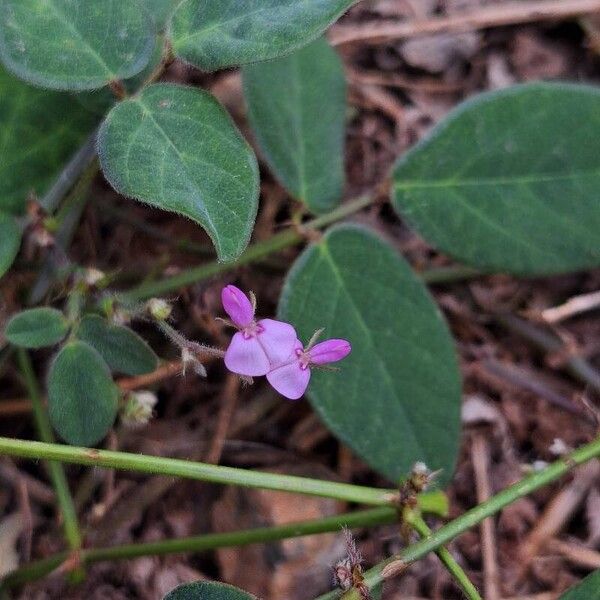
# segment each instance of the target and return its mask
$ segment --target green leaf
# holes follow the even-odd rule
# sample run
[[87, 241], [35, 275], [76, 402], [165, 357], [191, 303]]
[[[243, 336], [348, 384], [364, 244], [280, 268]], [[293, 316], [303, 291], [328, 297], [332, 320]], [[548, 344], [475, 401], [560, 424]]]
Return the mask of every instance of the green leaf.
[[11, 318], [7, 324], [4, 333], [7, 340], [14, 345], [26, 348], [38, 348], [55, 345], [67, 335], [69, 328], [69, 324], [61, 311], [48, 307], [42, 307], [26, 310], [18, 313]]
[[112, 371], [134, 376], [151, 372], [155, 370], [158, 364], [158, 358], [147, 343], [137, 334], [129, 328], [123, 326], [110, 324], [106, 319], [96, 315], [86, 315], [81, 321], [76, 333], [77, 338], [86, 342], [99, 352]]
[[324, 212], [332, 209], [340, 202], [344, 185], [344, 144], [346, 101], [346, 85], [342, 63], [337, 54], [323, 38], [284, 58], [245, 67], [243, 71], [244, 93], [248, 105], [249, 119], [259, 145], [275, 175], [294, 197], [306, 203], [313, 212]]
[[560, 597], [560, 600], [600, 600], [600, 570], [597, 570], [588, 576], [577, 585], [571, 588]]
[[0, 147], [0, 210], [16, 213], [23, 213], [29, 191], [42, 195], [56, 174], [91, 132], [98, 119], [71, 97], [64, 94], [32, 88], [7, 73], [0, 66], [0, 121], [2, 128]]
[[430, 136], [399, 161], [394, 171], [394, 206], [429, 243], [465, 263], [486, 270], [536, 275], [573, 271], [600, 265], [600, 203], [597, 198], [600, 187], [600, 136], [591, 133], [600, 111], [600, 92], [597, 88], [564, 84], [536, 83], [481, 95], [463, 104], [439, 125]]
[[108, 432], [116, 417], [119, 392], [111, 377], [108, 367], [98, 352], [84, 341], [74, 341], [65, 345], [52, 363], [49, 374], [48, 387], [49, 414], [53, 427], [66, 442], [73, 445], [92, 446], [99, 442]]
[[170, 32], [173, 49], [177, 56], [201, 69], [209, 71], [280, 57], [311, 42], [324, 32], [326, 28], [345, 12], [357, 0], [246, 0], [242, 2], [235, 0], [184, 0], [177, 8], [172, 18]]
[[181, 585], [165, 596], [163, 600], [257, 600], [255, 596], [229, 585], [215, 582], [197, 582]]
[[20, 247], [21, 239], [21, 231], [14, 217], [0, 212], [0, 278], [8, 271], [17, 255]]
[[177, 85], [158, 84], [147, 87], [139, 96], [122, 102], [110, 112], [99, 133], [98, 146], [102, 167], [108, 180], [119, 192], [163, 209], [183, 214], [203, 226], [215, 244], [219, 258], [223, 260], [235, 260], [247, 245], [257, 211], [259, 175], [255, 156], [221, 105], [207, 92]]
[[33, 84], [52, 89], [75, 90], [95, 89], [103, 86], [114, 80], [129, 78], [141, 71], [150, 58], [154, 43], [154, 33], [151, 19], [145, 7], [137, 0], [4, 0], [0, 5], [0, 60], [19, 77]]
[[355, 226], [341, 226], [330, 230], [319, 243], [307, 249], [296, 262], [288, 276], [280, 301], [279, 314], [281, 318], [294, 324], [305, 344], [316, 329], [325, 328], [324, 338], [345, 338], [352, 343], [352, 353], [339, 364], [340, 373], [313, 370], [308, 392], [309, 399], [330, 430], [375, 469], [394, 482], [405, 476], [417, 461], [423, 461], [432, 469], [443, 469], [440, 481], [447, 484], [452, 474], [459, 444], [461, 386], [456, 354], [446, 323], [424, 285], [400, 256], [373, 233]]

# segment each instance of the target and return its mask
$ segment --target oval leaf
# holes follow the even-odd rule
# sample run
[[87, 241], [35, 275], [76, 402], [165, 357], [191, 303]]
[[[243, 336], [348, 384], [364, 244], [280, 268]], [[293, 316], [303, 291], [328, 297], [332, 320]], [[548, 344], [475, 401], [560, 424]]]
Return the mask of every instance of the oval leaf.
[[17, 213], [24, 211], [28, 194], [33, 191], [39, 195], [43, 194], [55, 175], [88, 135], [99, 119], [93, 115], [69, 95], [37, 89], [23, 83], [0, 68], [0, 121], [2, 125], [2, 145], [0, 149], [0, 210]]
[[461, 387], [456, 355], [446, 323], [425, 287], [402, 258], [390, 247], [373, 234], [359, 227], [344, 226], [331, 229], [319, 243], [307, 249], [297, 261], [288, 276], [280, 302], [279, 313], [282, 318], [295, 324], [303, 341], [307, 342], [316, 329], [325, 328], [325, 338], [346, 338], [352, 343], [352, 353], [339, 364], [341, 373], [313, 371], [308, 397], [329, 428], [373, 467], [394, 482], [405, 476], [417, 461], [423, 461], [432, 469], [442, 469], [441, 482], [448, 482], [456, 461], [459, 439]]
[[107, 178], [117, 191], [163, 209], [183, 214], [203, 226], [213, 240], [220, 259], [233, 260], [244, 250], [250, 237], [257, 209], [259, 177], [255, 156], [220, 104], [207, 92], [175, 85], [159, 84], [147, 87], [139, 96], [120, 103], [109, 114], [100, 131], [98, 144], [102, 167]]
[[107, 433], [114, 422], [117, 413], [118, 397], [118, 389], [111, 377], [108, 367], [98, 352], [86, 343], [81, 341], [73, 341], [64, 346], [51, 365], [48, 382], [48, 398], [49, 414], [53, 427], [66, 442], [73, 445], [92, 446], [99, 442]]
[[600, 600], [600, 570], [597, 570], [588, 576], [577, 585], [571, 588], [560, 597], [560, 600]]
[[111, 370], [133, 376], [148, 373], [154, 371], [158, 364], [158, 358], [147, 343], [131, 329], [123, 326], [110, 324], [106, 319], [96, 315], [87, 315], [81, 321], [76, 333], [77, 337], [96, 349], [108, 365]]
[[0, 278], [6, 273], [14, 261], [19, 251], [21, 240], [21, 231], [16, 221], [12, 216], [4, 214], [0, 212]]
[[39, 348], [54, 345], [61, 341], [68, 333], [69, 325], [62, 312], [53, 308], [43, 307], [23, 311], [13, 316], [6, 325], [5, 336], [10, 343], [25, 348]]
[[52, 89], [81, 90], [101, 87], [111, 81], [130, 77], [141, 71], [149, 60], [154, 45], [153, 24], [145, 7], [136, 0], [4, 0], [0, 5], [0, 57], [6, 66], [19, 77], [33, 84]]
[[170, 35], [175, 55], [203, 70], [211, 71], [226, 67], [266, 60], [285, 55], [311, 42], [352, 5], [357, 0], [312, 0], [308, 2], [293, 0], [246, 0], [242, 2], [235, 0], [184, 0], [178, 7], [172, 18]]
[[304, 202], [314, 212], [329, 211], [341, 201], [344, 184], [344, 138], [346, 103], [346, 86], [342, 63], [337, 54], [323, 38], [284, 58], [245, 67], [243, 71], [244, 93], [248, 106], [249, 119], [259, 145], [275, 175], [295, 198]]
[[206, 582], [202, 582], [190, 583], [179, 586], [166, 595], [163, 600], [257, 600], [255, 596], [229, 585], [215, 582]]
[[480, 269], [537, 275], [571, 271], [600, 265], [600, 206], [597, 191], [600, 186], [600, 136], [590, 134], [590, 125], [600, 112], [600, 91], [593, 87], [537, 83], [485, 94], [463, 104], [438, 126], [429, 137], [398, 162], [394, 174], [394, 206], [432, 245], [466, 263]]

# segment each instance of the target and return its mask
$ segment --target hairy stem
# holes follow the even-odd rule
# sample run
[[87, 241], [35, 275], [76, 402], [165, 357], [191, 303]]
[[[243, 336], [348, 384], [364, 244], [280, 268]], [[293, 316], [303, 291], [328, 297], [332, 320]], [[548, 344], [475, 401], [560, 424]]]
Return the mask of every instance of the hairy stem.
[[[595, 440], [585, 445], [553, 463], [544, 469], [527, 477], [504, 490], [487, 501], [473, 508], [433, 533], [428, 537], [408, 547], [398, 554], [383, 561], [365, 573], [365, 581], [371, 589], [384, 581], [384, 569], [388, 575], [395, 565], [400, 567], [421, 558], [430, 552], [434, 551], [479, 523], [519, 499], [530, 494], [540, 488], [553, 482], [577, 466], [600, 456], [600, 437]], [[316, 600], [333, 600], [342, 597], [342, 591], [335, 590], [321, 596]], [[344, 600], [360, 600], [358, 594], [353, 591], [343, 594]]]
[[[61, 512], [66, 540], [71, 551], [78, 551], [82, 544], [82, 538], [73, 501], [63, 467], [59, 462], [49, 462], [47, 467]], [[21, 369], [32, 405], [33, 414], [37, 430], [41, 440], [46, 443], [54, 443], [54, 435], [41, 396], [29, 356], [25, 350], [19, 349], [17, 353], [18, 361]]]
[[[186, 478], [222, 484], [274, 490], [325, 497], [374, 506], [386, 506], [393, 505], [397, 496], [397, 490], [374, 488], [349, 484], [332, 482], [300, 477], [267, 473], [184, 460], [121, 452], [109, 451], [0, 437], [0, 455], [15, 456], [25, 458], [49, 460], [98, 467]], [[443, 514], [448, 510], [444, 494], [437, 492], [420, 495], [420, 508], [425, 512]]]
[[[446, 547], [440, 546], [436, 551], [437, 555], [450, 574], [461, 588], [468, 600], [482, 600], [481, 596], [474, 585]], [[426, 539], [432, 535], [432, 532], [420, 515], [413, 511], [405, 513], [405, 518], [407, 522], [417, 533], [421, 539]]]
[[[395, 522], [398, 517], [396, 509], [389, 507], [380, 507], [372, 509], [337, 515], [316, 520], [293, 523], [280, 526], [259, 528], [223, 533], [203, 535], [177, 539], [84, 550], [79, 554], [79, 560], [84, 564], [90, 564], [95, 562], [136, 558], [143, 556], [156, 556], [177, 553], [206, 551], [226, 547], [242, 546], [322, 533], [338, 531], [342, 528], [372, 527]], [[69, 552], [63, 552], [42, 560], [31, 563], [8, 574], [0, 584], [0, 588], [10, 588], [45, 576], [59, 567], [69, 558]]]

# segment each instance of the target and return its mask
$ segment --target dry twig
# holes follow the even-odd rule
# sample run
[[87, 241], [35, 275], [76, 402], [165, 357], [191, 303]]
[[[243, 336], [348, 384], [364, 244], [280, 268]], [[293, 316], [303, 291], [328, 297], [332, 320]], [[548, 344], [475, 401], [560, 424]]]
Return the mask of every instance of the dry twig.
[[[500, 600], [501, 596], [499, 585], [500, 578], [499, 574], [494, 520], [488, 517], [480, 525], [482, 543], [485, 595], [486, 600]], [[480, 433], [476, 433], [472, 438], [471, 455], [476, 484], [477, 501], [480, 505], [492, 496], [489, 474], [490, 452], [486, 438]]]
[[371, 24], [356, 26], [338, 26], [333, 28], [330, 40], [334, 46], [359, 42], [374, 44], [386, 43], [392, 41], [431, 34], [460, 32], [522, 23], [569, 18], [594, 13], [600, 11], [600, 0], [541, 0], [529, 2], [504, 2], [500, 4], [487, 6], [461, 14], [421, 20], [412, 20], [387, 25]]

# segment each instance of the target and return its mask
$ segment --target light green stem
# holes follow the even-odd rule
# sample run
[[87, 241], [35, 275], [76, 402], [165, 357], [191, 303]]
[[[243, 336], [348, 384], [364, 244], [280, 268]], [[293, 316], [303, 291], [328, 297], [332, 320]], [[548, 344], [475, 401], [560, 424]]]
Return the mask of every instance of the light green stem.
[[[435, 552], [448, 571], [463, 591], [468, 600], [482, 600], [478, 591], [474, 585], [446, 547], [440, 546]], [[413, 511], [407, 511], [405, 514], [405, 520], [417, 533], [421, 539], [426, 539], [432, 535], [432, 532], [426, 523], [419, 514]]]
[[[178, 539], [84, 550], [80, 554], [79, 558], [84, 565], [102, 561], [128, 559], [144, 556], [155, 556], [177, 553], [206, 551], [226, 547], [242, 546], [322, 533], [339, 531], [343, 527], [353, 528], [370, 527], [391, 523], [398, 519], [397, 510], [390, 507], [380, 507], [372, 509], [337, 515], [317, 520], [292, 523], [280, 526], [260, 528], [224, 533], [203, 535]], [[31, 563], [8, 574], [1, 583], [0, 587], [10, 588], [45, 576], [65, 562], [69, 557], [69, 553], [62, 552], [48, 558]]]
[[[222, 484], [282, 491], [307, 495], [326, 497], [361, 504], [377, 506], [389, 506], [393, 504], [397, 494], [396, 490], [374, 488], [349, 484], [332, 482], [300, 477], [268, 473], [177, 459], [121, 452], [109, 451], [0, 437], [0, 455], [18, 456], [23, 458], [42, 459], [98, 467], [186, 478]], [[440, 491], [419, 496], [421, 511], [441, 514], [447, 511], [447, 503], [444, 495]]]
[[[82, 540], [74, 505], [62, 464], [55, 462], [48, 462], [48, 472], [56, 494], [57, 500], [62, 516], [64, 530], [70, 551], [77, 551], [81, 548]], [[17, 355], [20, 368], [23, 375], [32, 406], [33, 415], [40, 438], [43, 442], [53, 444], [54, 436], [41, 396], [29, 356], [25, 350], [18, 349]]]
[[[135, 302], [156, 296], [160, 296], [247, 264], [253, 263], [283, 249], [299, 244], [305, 238], [297, 228], [291, 228], [272, 236], [267, 240], [253, 244], [234, 262], [214, 262], [187, 269], [175, 275], [156, 282], [147, 282], [119, 295], [124, 302]], [[371, 196], [363, 196], [346, 203], [329, 213], [307, 223], [303, 228], [306, 232], [314, 232], [359, 211], [372, 204], [373, 200]], [[426, 283], [443, 283], [471, 278], [479, 274], [474, 269], [460, 265], [433, 269], [420, 274]]]
[[[577, 466], [600, 456], [600, 437], [592, 442], [576, 450], [538, 472], [531, 475], [511, 486], [485, 502], [473, 508], [441, 528], [428, 537], [408, 547], [397, 555], [391, 557], [380, 563], [365, 573], [365, 580], [370, 589], [383, 582], [382, 571], [392, 563], [407, 564], [421, 558], [430, 552], [434, 551], [487, 518], [495, 514], [508, 505], [540, 488], [553, 482]], [[321, 596], [316, 600], [332, 600], [342, 597], [342, 592], [337, 589]], [[351, 591], [343, 595], [343, 600], [360, 600], [357, 592]]]
[[[215, 262], [185, 270], [180, 273], [157, 282], [144, 283], [121, 295], [123, 300], [133, 302], [173, 292], [181, 288], [206, 279], [215, 275], [232, 270], [242, 265], [249, 264], [285, 248], [293, 246], [301, 242], [304, 238], [298, 229], [291, 228], [272, 236], [267, 240], [253, 244], [234, 262]], [[303, 227], [308, 231], [316, 231], [326, 226], [342, 219], [370, 205], [373, 199], [369, 196], [363, 196], [346, 203], [329, 213], [311, 221]]]

